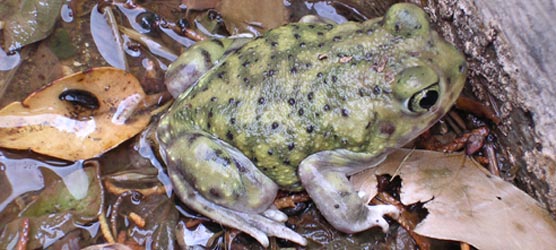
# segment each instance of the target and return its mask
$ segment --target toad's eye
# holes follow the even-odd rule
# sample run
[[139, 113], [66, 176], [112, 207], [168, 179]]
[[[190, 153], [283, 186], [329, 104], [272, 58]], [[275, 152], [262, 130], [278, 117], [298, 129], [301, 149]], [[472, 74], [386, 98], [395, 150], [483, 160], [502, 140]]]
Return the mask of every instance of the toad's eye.
[[421, 65], [408, 68], [400, 72], [396, 77], [397, 78], [393, 86], [393, 93], [403, 106], [404, 113], [412, 114], [419, 114], [427, 111], [439, 101], [441, 92], [440, 93], [439, 78], [433, 69], [425, 65]]
[[436, 104], [439, 98], [439, 86], [437, 82], [429, 87], [426, 88], [421, 91], [416, 93], [412, 96], [410, 98], [406, 104], [409, 111], [416, 113], [420, 113], [428, 111], [430, 108]]

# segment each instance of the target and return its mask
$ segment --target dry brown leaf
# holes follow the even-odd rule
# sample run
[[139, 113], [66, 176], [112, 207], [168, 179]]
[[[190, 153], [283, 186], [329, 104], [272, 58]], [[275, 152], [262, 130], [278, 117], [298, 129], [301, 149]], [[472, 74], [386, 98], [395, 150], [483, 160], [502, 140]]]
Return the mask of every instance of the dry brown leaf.
[[226, 27], [229, 33], [233, 35], [246, 32], [251, 32], [256, 34], [279, 26], [287, 23], [289, 15], [289, 11], [282, 1], [268, 0], [222, 0], [217, 8], [226, 22]]
[[[13, 102], [0, 111], [0, 147], [16, 149], [30, 149], [39, 153], [63, 159], [72, 161], [94, 157], [112, 148], [140, 132], [148, 123], [151, 117], [147, 112], [137, 113], [144, 105], [145, 95], [138, 80], [131, 74], [115, 68], [104, 67], [93, 69], [61, 78], [33, 93], [22, 102]], [[60, 100], [60, 95], [69, 90], [83, 90], [89, 92], [98, 99], [98, 108], [92, 109]]]
[[[390, 155], [384, 163], [377, 167], [358, 174], [352, 177], [352, 181], [356, 189], [372, 195], [376, 194], [376, 175], [387, 174], [398, 175], [402, 178], [401, 201], [406, 205], [418, 202], [426, 202], [425, 206], [430, 214], [414, 229], [416, 233], [427, 237], [465, 242], [469, 243], [479, 249], [548, 249], [556, 246], [556, 224], [547, 211], [540, 206], [535, 200], [514, 186], [498, 177], [491, 175], [472, 159], [462, 154], [446, 154], [429, 151], [421, 151], [399, 150]], [[408, 158], [402, 163], [404, 157], [409, 154]]]

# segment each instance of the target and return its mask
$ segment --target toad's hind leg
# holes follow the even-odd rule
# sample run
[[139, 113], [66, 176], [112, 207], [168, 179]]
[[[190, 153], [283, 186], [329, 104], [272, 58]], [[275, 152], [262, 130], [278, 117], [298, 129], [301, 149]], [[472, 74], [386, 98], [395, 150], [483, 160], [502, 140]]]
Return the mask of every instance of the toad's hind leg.
[[332, 151], [324, 151], [311, 155], [300, 163], [299, 170], [299, 174], [302, 184], [313, 200], [321, 213], [327, 220], [331, 224], [338, 230], [348, 233], [353, 233], [362, 231], [375, 226], [379, 226], [386, 232], [389, 226], [383, 217], [385, 215], [398, 216], [399, 212], [395, 206], [389, 205], [382, 205], [370, 206], [364, 203], [352, 186], [346, 175], [352, 173], [374, 166], [383, 161], [384, 157], [368, 155], [369, 154], [351, 152], [347, 150], [336, 150]]
[[185, 122], [179, 124], [180, 128], [170, 129], [173, 123], [168, 120], [162, 119], [157, 132], [161, 155], [168, 168], [168, 172], [176, 193], [180, 200], [189, 207], [219, 223], [238, 229], [251, 235], [263, 245], [268, 246], [268, 236], [275, 236], [295, 242], [302, 245], [306, 245], [306, 240], [298, 234], [285, 226], [283, 222], [287, 217], [271, 207], [279, 187], [269, 178], [259, 171], [253, 163], [237, 149], [203, 131], [196, 130]]

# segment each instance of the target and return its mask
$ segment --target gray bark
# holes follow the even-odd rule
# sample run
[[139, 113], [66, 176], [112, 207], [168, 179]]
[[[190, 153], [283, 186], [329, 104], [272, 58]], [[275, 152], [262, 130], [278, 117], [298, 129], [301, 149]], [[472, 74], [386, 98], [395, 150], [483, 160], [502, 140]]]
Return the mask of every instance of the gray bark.
[[430, 1], [413, 1], [419, 4], [426, 2], [426, 9], [437, 28], [446, 38], [464, 50], [470, 64], [469, 87], [466, 91], [494, 110], [503, 122], [493, 131], [498, 139], [497, 152], [505, 178], [513, 180], [550, 210], [556, 216], [556, 123], [554, 119], [556, 115], [556, 92], [552, 76], [556, 68], [556, 21], [553, 17], [556, 13], [556, 4], [554, 0], [535, 0], [531, 1], [511, 0], [434, 0]]

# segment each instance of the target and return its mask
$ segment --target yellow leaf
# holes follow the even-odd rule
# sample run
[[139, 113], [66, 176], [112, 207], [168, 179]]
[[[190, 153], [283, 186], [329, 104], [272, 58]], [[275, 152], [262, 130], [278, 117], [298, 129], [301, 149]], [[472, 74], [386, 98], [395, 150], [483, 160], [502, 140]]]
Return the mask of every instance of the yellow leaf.
[[[138, 80], [131, 74], [115, 68], [104, 67], [97, 68], [67, 76], [53, 82], [28, 96], [24, 101], [11, 103], [0, 111], [0, 147], [24, 150], [28, 149], [43, 154], [72, 161], [94, 157], [114, 147], [138, 133], [148, 124], [150, 117], [149, 112], [140, 112], [144, 107], [145, 95]], [[67, 101], [72, 98], [78, 98], [78, 101]]]

